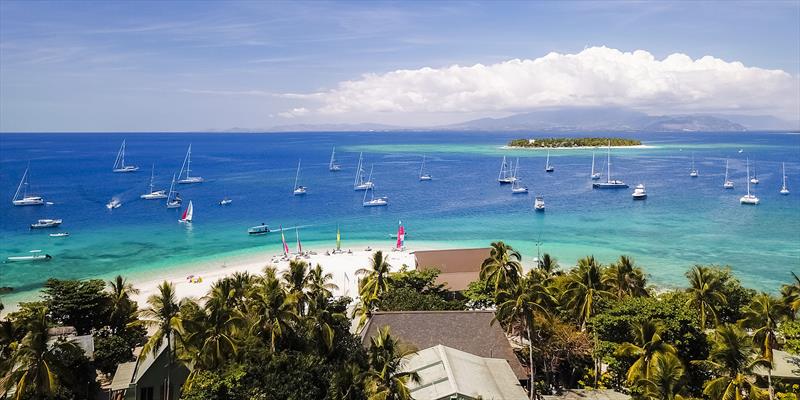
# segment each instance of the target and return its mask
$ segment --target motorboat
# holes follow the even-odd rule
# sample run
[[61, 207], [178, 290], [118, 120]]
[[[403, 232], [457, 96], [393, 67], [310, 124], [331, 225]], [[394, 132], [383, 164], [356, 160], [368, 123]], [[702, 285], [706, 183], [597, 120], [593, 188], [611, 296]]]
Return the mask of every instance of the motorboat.
[[43, 205], [46, 203], [42, 197], [34, 195], [30, 195], [27, 191], [29, 186], [29, 166], [25, 171], [21, 179], [11, 203], [15, 206], [30, 206]]
[[264, 222], [260, 225], [248, 228], [248, 234], [251, 235], [262, 235], [271, 232], [270, 228]]
[[634, 200], [643, 200], [647, 198], [647, 193], [644, 184], [638, 184], [635, 188], [632, 194], [632, 196]]
[[40, 219], [35, 223], [30, 225], [30, 228], [33, 229], [52, 228], [57, 227], [62, 224], [62, 219]]
[[126, 173], [138, 171], [138, 167], [134, 165], [126, 165], [125, 160], [126, 140], [123, 141], [119, 150], [112, 170], [115, 173]]
[[543, 212], [545, 209], [545, 203], [543, 197], [544, 196], [536, 196], [534, 202], [534, 210], [539, 212]]
[[14, 262], [35, 261], [48, 261], [53, 258], [48, 254], [41, 254], [41, 250], [32, 250], [28, 253], [32, 253], [30, 255], [22, 256], [12, 256], [7, 258], [7, 262]]
[[57, 233], [52, 233], [48, 235], [51, 237], [67, 237], [71, 235], [67, 232], [59, 232]]
[[116, 199], [112, 199], [108, 204], [107, 202], [106, 206], [109, 210], [118, 208], [122, 206], [122, 205], [121, 201], [115, 198]]

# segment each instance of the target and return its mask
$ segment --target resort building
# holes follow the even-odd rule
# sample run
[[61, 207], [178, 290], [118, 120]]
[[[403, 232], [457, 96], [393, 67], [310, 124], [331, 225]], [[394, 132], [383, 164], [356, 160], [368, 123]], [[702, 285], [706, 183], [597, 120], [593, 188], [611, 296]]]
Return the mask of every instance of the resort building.
[[57, 341], [62, 340], [73, 343], [82, 350], [84, 354], [88, 359], [93, 360], [94, 358], [94, 338], [92, 334], [84, 335], [77, 335], [76, 329], [72, 326], [62, 326], [60, 327], [52, 327], [48, 329], [48, 346], [53, 346]]
[[[167, 387], [169, 358], [165, 341], [154, 356], [150, 353], [139, 357], [136, 361], [118, 364], [111, 386], [111, 400], [163, 400], [167, 398], [165, 388]], [[189, 374], [189, 370], [180, 362], [175, 361], [172, 365], [169, 375], [169, 386], [171, 387], [169, 399], [177, 399], [181, 388]]]
[[456, 292], [466, 290], [471, 282], [479, 280], [479, 275], [482, 263], [490, 256], [491, 248], [475, 248], [470, 249], [431, 250], [419, 251], [412, 252], [415, 258], [415, 268], [419, 270], [436, 269], [442, 272], [438, 276], [436, 283], [445, 285], [448, 290]]
[[800, 384], [800, 356], [789, 353], [785, 351], [777, 350], [773, 350], [773, 367], [770, 372], [762, 366], [756, 366], [753, 371], [759, 378], [761, 385], [765, 386], [767, 381], [768, 371], [771, 375], [773, 382], [777, 381], [789, 384]]

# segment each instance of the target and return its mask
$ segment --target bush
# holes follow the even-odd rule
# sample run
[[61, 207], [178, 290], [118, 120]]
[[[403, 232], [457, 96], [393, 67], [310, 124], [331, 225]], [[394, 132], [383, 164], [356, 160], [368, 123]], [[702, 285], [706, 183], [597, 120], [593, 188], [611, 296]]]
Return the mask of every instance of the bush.
[[95, 336], [95, 350], [94, 355], [96, 368], [108, 375], [114, 373], [118, 364], [126, 362], [134, 361], [132, 349], [128, 342], [123, 337], [115, 335], [110, 335], [106, 336]]

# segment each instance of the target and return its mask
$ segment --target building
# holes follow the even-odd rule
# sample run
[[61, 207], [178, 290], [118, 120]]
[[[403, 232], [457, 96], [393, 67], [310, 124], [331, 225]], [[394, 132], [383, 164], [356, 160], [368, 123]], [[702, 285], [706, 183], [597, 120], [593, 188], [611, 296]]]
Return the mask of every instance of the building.
[[60, 326], [58, 327], [52, 327], [48, 329], [48, 346], [53, 346], [57, 341], [62, 340], [73, 343], [82, 350], [85, 356], [91, 360], [94, 360], [94, 338], [92, 334], [84, 335], [77, 335], [77, 332], [75, 328], [71, 326]]
[[612, 389], [571, 389], [565, 391], [559, 395], [547, 395], [541, 396], [545, 400], [630, 400], [632, 396], [615, 391]]
[[[773, 350], [773, 368], [770, 372], [773, 380], [773, 382], [778, 381], [785, 383], [797, 384], [800, 383], [800, 356], [788, 353], [788, 352], [777, 350]], [[762, 379], [765, 384], [768, 373], [767, 369], [762, 366], [756, 366], [753, 372]]]
[[[136, 361], [118, 364], [111, 386], [111, 399], [118, 400], [162, 400], [166, 398], [165, 393], [167, 378], [167, 370], [169, 362], [169, 357], [165, 340], [154, 357], [152, 352], [139, 357]], [[189, 375], [189, 371], [181, 362], [173, 362], [169, 377], [171, 390], [170, 399], [178, 399], [181, 388]]]
[[441, 271], [437, 279], [437, 283], [445, 285], [450, 291], [462, 291], [468, 288], [470, 282], [478, 281], [482, 263], [490, 256], [491, 248], [476, 248], [474, 249], [461, 249], [416, 251], [413, 253], [415, 258], [415, 268], [419, 270], [436, 269]]
[[383, 326], [389, 326], [390, 334], [397, 339], [418, 349], [425, 349], [439, 345], [445, 346], [483, 358], [504, 359], [520, 382], [528, 379], [527, 370], [522, 366], [498, 323], [493, 323], [494, 311], [471, 310], [469, 311], [415, 311], [377, 312], [372, 315], [361, 332], [362, 343], [366, 348], [371, 344], [370, 340]]
[[420, 351], [408, 358], [404, 367], [404, 371], [416, 371], [420, 378], [420, 383], [409, 383], [408, 387], [411, 395], [415, 400], [527, 400], [527, 396], [506, 359], [480, 357], [472, 354], [441, 345], [437, 345]]

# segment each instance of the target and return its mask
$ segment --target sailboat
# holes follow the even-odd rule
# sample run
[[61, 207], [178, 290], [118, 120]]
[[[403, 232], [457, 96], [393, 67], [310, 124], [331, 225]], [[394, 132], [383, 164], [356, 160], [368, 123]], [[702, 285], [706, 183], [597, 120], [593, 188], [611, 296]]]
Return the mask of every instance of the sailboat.
[[295, 181], [293, 189], [293, 195], [297, 196], [298, 195], [305, 195], [307, 190], [307, 188], [301, 185], [298, 185], [298, 182], [300, 170], [300, 161], [299, 159], [297, 168]]
[[508, 164], [505, 156], [504, 156], [501, 164], [501, 168], [498, 177], [497, 181], [501, 184], [512, 184], [515, 179], [511, 173], [511, 168]]
[[424, 172], [425, 162], [426, 157], [423, 154], [423, 158], [419, 174], [419, 180], [422, 181], [428, 181], [432, 180], [432, 178], [430, 174]]
[[740, 198], [740, 204], [755, 205], [759, 205], [759, 198], [752, 194], [751, 193], [750, 188], [751, 182], [749, 172], [749, 158], [747, 161], [747, 179], [748, 177], [747, 186], [747, 194]]
[[598, 172], [595, 172], [595, 153], [593, 150], [592, 155], [592, 167], [591, 174], [590, 176], [592, 180], [599, 180], [601, 176], [602, 175]]
[[400, 251], [404, 250], [405, 232], [405, 230], [403, 226], [401, 221], [399, 221], [399, 225], [397, 233], [397, 237], [395, 249], [396, 251]]
[[11, 203], [15, 206], [25, 206], [44, 205], [45, 201], [42, 197], [34, 195], [29, 195], [27, 191], [29, 186], [29, 167], [27, 167], [21, 179]]
[[754, 160], [753, 174], [752, 178], [749, 179], [750, 183], [755, 184], [759, 184], [759, 180], [757, 177], [755, 162]]
[[203, 177], [195, 176], [190, 176], [191, 168], [191, 151], [192, 145], [190, 144], [187, 151], [185, 158], [180, 171], [178, 177], [177, 183], [182, 184], [187, 184], [200, 183], [204, 181]]
[[734, 183], [733, 181], [729, 179], [729, 162], [726, 158], [725, 180], [723, 185], [724, 189], [733, 189], [734, 187]]
[[340, 165], [336, 162], [335, 155], [335, 146], [332, 151], [332, 152], [329, 164], [329, 171], [334, 172], [340, 171], [341, 169]]
[[359, 153], [359, 159], [356, 176], [354, 182], [354, 190], [358, 191], [371, 189], [373, 187], [373, 183], [370, 179], [364, 180], [364, 175], [365, 173], [363, 165], [363, 156], [362, 158], [363, 153]]
[[297, 247], [298, 251], [298, 255], [303, 255], [302, 246], [299, 235], [299, 230], [296, 226], [295, 230], [296, 234]]
[[611, 179], [611, 172], [610, 165], [611, 167], [610, 158], [610, 150], [611, 146], [609, 141], [607, 153], [607, 170], [606, 172], [607, 178], [606, 182], [593, 182], [593, 188], [604, 189], [613, 189], [628, 188], [628, 185], [621, 180]]
[[123, 141], [117, 155], [113, 168], [113, 172], [118, 173], [122, 173], [133, 172], [138, 171], [138, 167], [134, 165], [125, 165], [125, 158], [126, 140]]
[[144, 194], [140, 195], [140, 199], [150, 200], [159, 199], [163, 199], [168, 197], [165, 190], [154, 190], [154, 164], [151, 169], [151, 175], [149, 187], [149, 193]]
[[[388, 197], [374, 197], [374, 188], [372, 183], [369, 188], [365, 190], [364, 197], [361, 204], [365, 207], [388, 206]], [[372, 173], [375, 166], [371, 167], [368, 181], [371, 183], [371, 179]], [[371, 198], [368, 202], [366, 198], [368, 193], [371, 193]]]
[[788, 195], [790, 193], [788, 189], [786, 181], [787, 181], [787, 177], [785, 171], [785, 163], [782, 163], [783, 177], [783, 182], [782, 187], [780, 191], [780, 194], [784, 195]]
[[180, 207], [182, 200], [179, 195], [174, 189], [175, 183], [176, 178], [174, 174], [173, 175], [171, 185], [168, 193], [166, 205], [167, 208], [176, 208]]
[[550, 164], [550, 152], [548, 149], [547, 153], [546, 164], [545, 168], [545, 172], [552, 172], [554, 171], [554, 167]]
[[696, 168], [695, 167], [694, 154], [692, 154], [692, 166], [690, 172], [690, 177], [695, 178], [699, 176], [699, 174]]
[[193, 218], [193, 205], [191, 199], [187, 207], [184, 211], [180, 219], [179, 218], [179, 222], [184, 223], [191, 223]]
[[512, 186], [511, 191], [512, 189], [512, 194], [527, 194], [528, 190], [527, 186], [521, 186], [519, 182], [518, 175], [519, 159], [517, 158], [515, 169], [514, 169]]

